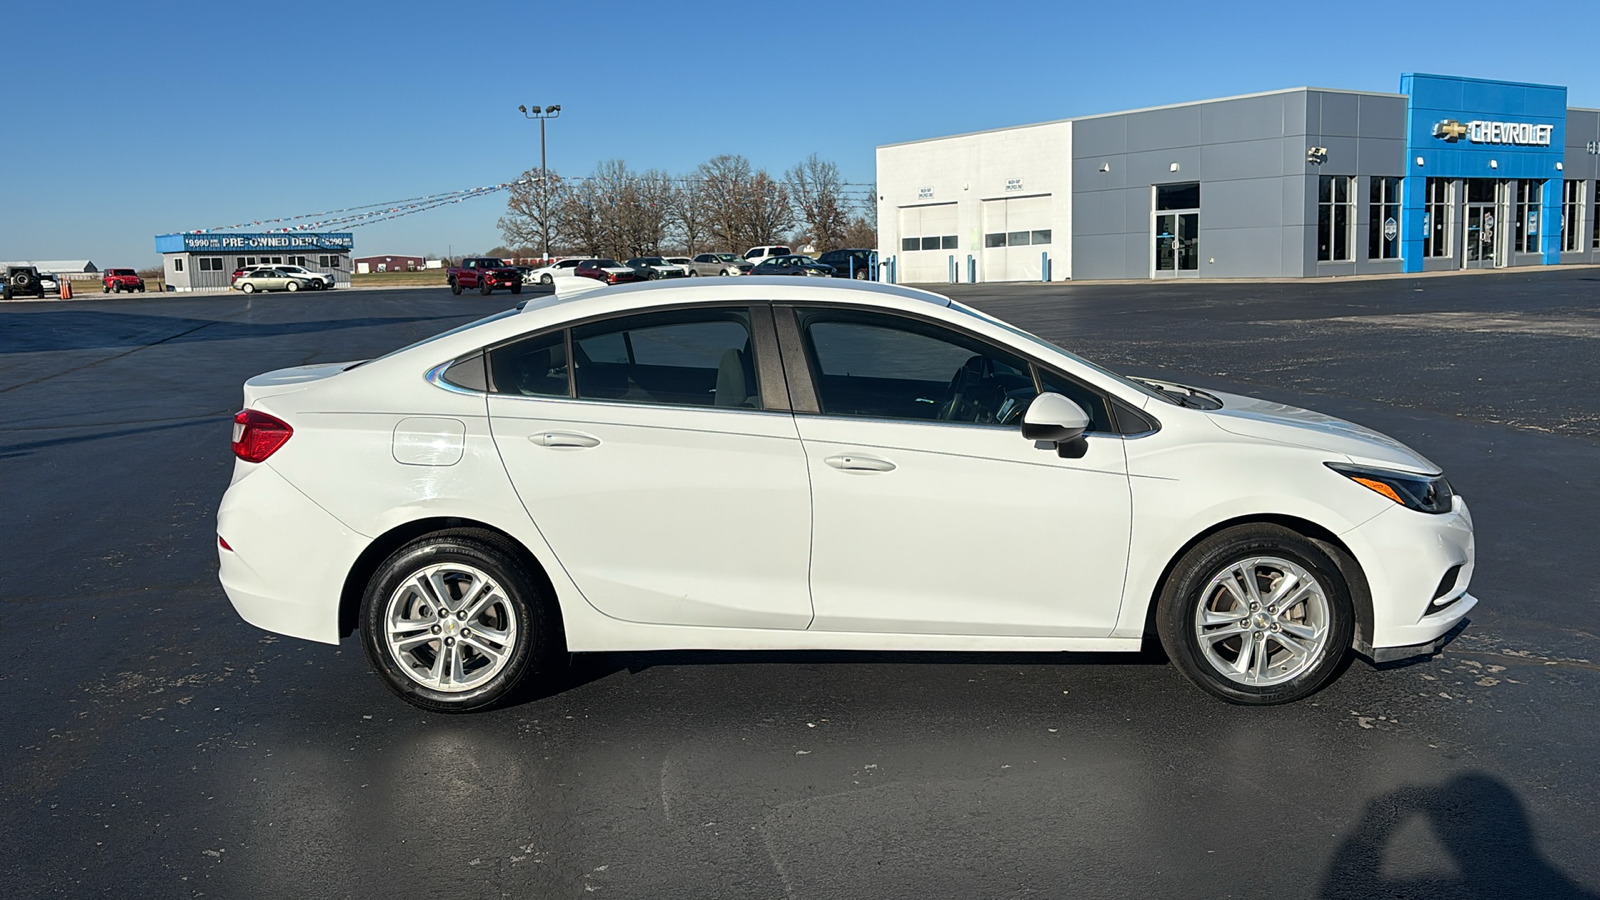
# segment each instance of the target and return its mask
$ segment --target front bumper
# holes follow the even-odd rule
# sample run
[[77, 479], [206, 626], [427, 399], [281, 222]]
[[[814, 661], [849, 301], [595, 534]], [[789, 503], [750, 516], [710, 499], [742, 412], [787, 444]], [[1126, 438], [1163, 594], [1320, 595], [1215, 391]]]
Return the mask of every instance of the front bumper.
[[238, 614], [251, 624], [271, 632], [332, 644], [339, 641], [339, 607], [345, 578], [368, 539], [348, 529], [265, 464], [257, 464], [235, 480], [224, 496], [218, 512], [218, 534], [232, 549], [219, 548], [219, 580]]
[[1420, 513], [1397, 506], [1341, 536], [1365, 572], [1372, 603], [1372, 628], [1370, 641], [1358, 636], [1355, 649], [1377, 663], [1432, 653], [1453, 636], [1479, 601], [1467, 591], [1475, 568], [1475, 547], [1472, 520], [1465, 500], [1457, 495], [1453, 511], [1442, 515]]

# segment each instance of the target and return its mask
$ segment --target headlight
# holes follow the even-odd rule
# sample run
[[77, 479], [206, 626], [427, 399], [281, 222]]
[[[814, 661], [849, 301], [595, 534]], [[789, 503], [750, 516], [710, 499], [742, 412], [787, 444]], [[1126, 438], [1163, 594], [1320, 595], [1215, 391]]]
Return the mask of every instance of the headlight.
[[1453, 490], [1444, 475], [1431, 476], [1328, 462], [1325, 466], [1368, 489], [1408, 508], [1426, 513], [1439, 514], [1450, 512], [1453, 508]]

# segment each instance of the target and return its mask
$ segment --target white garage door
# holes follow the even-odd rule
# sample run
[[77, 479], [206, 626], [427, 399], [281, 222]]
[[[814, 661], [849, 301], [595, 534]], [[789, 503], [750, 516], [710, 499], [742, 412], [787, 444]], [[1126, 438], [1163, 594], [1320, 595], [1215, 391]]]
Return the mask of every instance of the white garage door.
[[981, 278], [986, 281], [1037, 281], [1041, 279], [1042, 253], [1053, 253], [1050, 194], [983, 201], [983, 242]]
[[936, 283], [947, 282], [949, 278], [949, 258], [958, 252], [958, 209], [955, 203], [899, 208], [900, 243], [897, 279], [903, 283]]

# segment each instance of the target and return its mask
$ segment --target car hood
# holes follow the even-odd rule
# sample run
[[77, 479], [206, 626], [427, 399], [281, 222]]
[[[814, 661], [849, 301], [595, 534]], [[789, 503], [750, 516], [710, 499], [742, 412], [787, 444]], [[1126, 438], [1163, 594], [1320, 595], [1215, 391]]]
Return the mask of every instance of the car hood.
[[1221, 429], [1233, 434], [1321, 450], [1349, 457], [1352, 462], [1438, 475], [1442, 470], [1431, 461], [1394, 438], [1360, 425], [1318, 412], [1235, 394], [1208, 392], [1223, 403], [1223, 408], [1204, 412]]

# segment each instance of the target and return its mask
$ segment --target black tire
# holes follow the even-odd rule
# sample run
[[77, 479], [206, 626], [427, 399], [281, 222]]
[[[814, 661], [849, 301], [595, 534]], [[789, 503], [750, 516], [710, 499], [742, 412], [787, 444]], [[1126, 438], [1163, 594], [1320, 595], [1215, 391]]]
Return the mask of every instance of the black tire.
[[553, 283], [553, 278], [551, 274], [547, 273], [540, 276], [539, 283], [544, 286], [551, 286]]
[[490, 295], [493, 289], [491, 285], [486, 281], [480, 281], [479, 290], [481, 295], [486, 296]]
[[300, 288], [298, 281], [291, 280], [287, 283], [286, 288], [289, 292], [298, 292]]
[[510, 291], [515, 295], [519, 295], [522, 291], [522, 286], [519, 284], [511, 286]]
[[[550, 670], [562, 641], [552, 598], [546, 598], [515, 547], [496, 534], [469, 529], [457, 529], [424, 536], [399, 549], [380, 566], [369, 581], [363, 595], [361, 613], [362, 642], [372, 669], [397, 696], [424, 710], [453, 713], [481, 710], [515, 697], [529, 682]], [[404, 604], [397, 592], [420, 572], [437, 565], [469, 567], [480, 571], [498, 585], [504, 600], [483, 614], [498, 619], [503, 630], [507, 619], [516, 625], [516, 636], [510, 644], [504, 666], [486, 680], [465, 690], [445, 691], [427, 685], [407, 672], [408, 666], [389, 648], [386, 633], [387, 610], [391, 600]], [[417, 652], [437, 653], [443, 646], [422, 646]], [[462, 637], [463, 656], [472, 652], [469, 639]], [[460, 621], [458, 627], [469, 628], [481, 619]]]
[[10, 284], [0, 284], [0, 299], [7, 300], [12, 300], [12, 290]]
[[140, 284], [135, 290], [140, 293], [146, 292], [146, 287], [144, 284]]
[[856, 280], [868, 280], [869, 276], [869, 271], [865, 268], [859, 268], [854, 271], [853, 278]]
[[108, 293], [111, 289], [102, 282], [102, 293]]
[[722, 269], [719, 273], [719, 276], [727, 276], [731, 273], [726, 269]]
[[241, 286], [240, 290], [244, 293], [249, 294], [254, 293], [256, 290], [255, 286], [251, 283], [248, 282]]
[[[1299, 700], [1322, 688], [1336, 672], [1350, 650], [1356, 620], [1348, 587], [1336, 563], [1309, 539], [1282, 526], [1260, 523], [1227, 528], [1193, 546], [1173, 567], [1159, 597], [1155, 620], [1163, 648], [1181, 674], [1204, 691], [1229, 702], [1246, 705], [1273, 705]], [[1249, 587], [1238, 580], [1229, 582], [1241, 590], [1208, 592], [1215, 579], [1222, 579], [1229, 568], [1252, 558], [1263, 561], [1252, 567], [1258, 591], [1274, 584], [1260, 579], [1274, 570], [1274, 562], [1300, 568], [1318, 586], [1323, 601], [1319, 624], [1312, 616], [1318, 604], [1314, 598], [1292, 603], [1276, 614], [1305, 617], [1282, 627], [1267, 610], [1274, 607], [1250, 607], [1254, 612], [1232, 604]], [[1213, 604], [1220, 598], [1228, 601], [1233, 615], [1241, 615], [1239, 635], [1209, 642], [1210, 659], [1197, 632], [1201, 603]], [[1263, 650], [1270, 665], [1268, 679], [1294, 676], [1266, 684], [1250, 684], [1224, 673], [1220, 666], [1229, 662], [1260, 660]], [[1311, 627], [1323, 635], [1298, 664], [1284, 639], [1299, 640], [1279, 628]], [[1232, 622], [1210, 626], [1233, 633]], [[1270, 667], [1290, 667], [1276, 676], [1270, 675]], [[1288, 577], [1287, 569], [1278, 567], [1279, 577]], [[1209, 606], [1213, 613], [1229, 613]]]
[[699, 274], [697, 270], [691, 268], [688, 273], [688, 277], [699, 277]]
[[450, 288], [453, 294], [459, 296], [462, 292], [462, 288], [456, 280], [452, 278], [449, 281]]
[[113, 285], [112, 292], [120, 294], [123, 290], [122, 284], [118, 282]]

